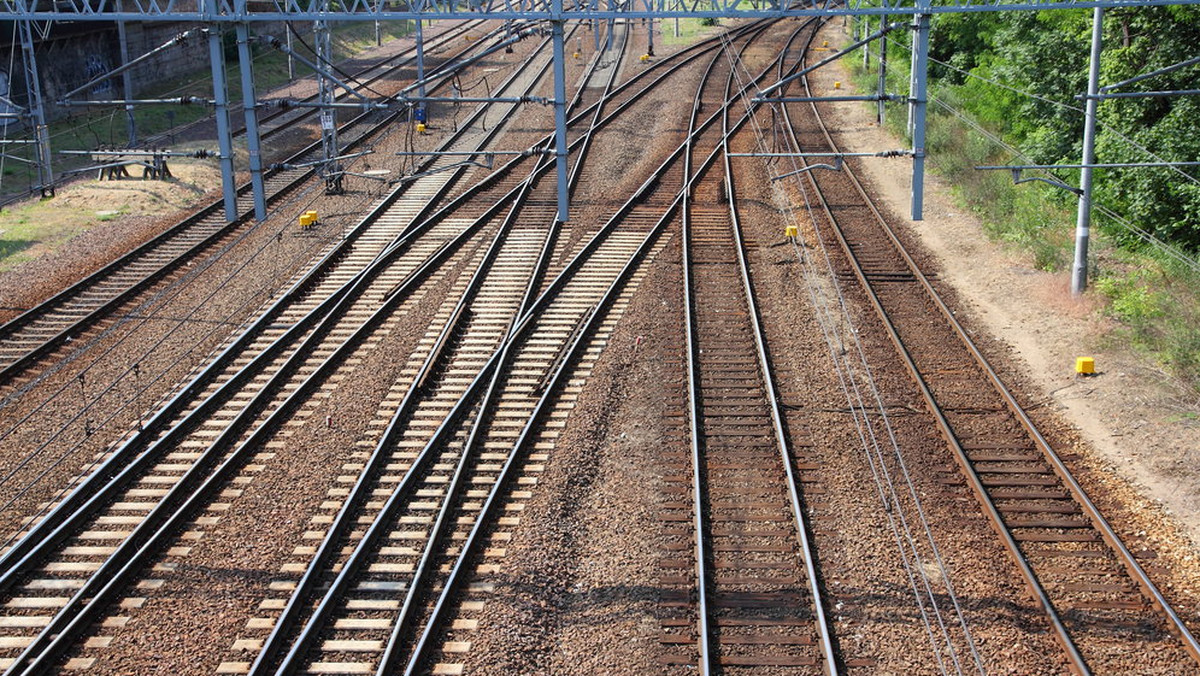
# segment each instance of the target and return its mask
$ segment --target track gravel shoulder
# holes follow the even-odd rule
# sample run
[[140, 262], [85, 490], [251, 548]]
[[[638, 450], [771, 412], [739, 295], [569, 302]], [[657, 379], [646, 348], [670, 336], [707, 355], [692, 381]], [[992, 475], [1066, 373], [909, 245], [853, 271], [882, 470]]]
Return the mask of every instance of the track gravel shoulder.
[[[666, 291], [677, 285], [671, 266], [656, 263], [645, 279], [596, 366], [530, 502], [504, 559], [505, 582], [488, 602], [487, 620], [480, 624], [467, 673], [490, 674], [543, 673], [615, 674], [652, 674], [662, 670], [654, 661], [657, 649], [658, 560], [661, 555], [655, 506], [662, 487], [661, 449], [667, 441], [660, 423], [679, 403], [665, 400], [655, 385], [670, 377], [681, 355], [674, 339], [681, 309], [675, 295]], [[658, 260], [671, 256], [674, 246], [668, 246]]]

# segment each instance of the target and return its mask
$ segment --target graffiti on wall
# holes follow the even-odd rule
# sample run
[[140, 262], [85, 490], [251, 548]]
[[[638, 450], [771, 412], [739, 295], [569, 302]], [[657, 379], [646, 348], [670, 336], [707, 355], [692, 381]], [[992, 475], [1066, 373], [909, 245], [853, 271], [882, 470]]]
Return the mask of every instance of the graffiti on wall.
[[[84, 57], [85, 75], [84, 83], [103, 75], [111, 70], [107, 59], [98, 54], [89, 54]], [[91, 90], [93, 97], [101, 99], [111, 99], [113, 95], [113, 85], [111, 79], [106, 79], [97, 83]]]

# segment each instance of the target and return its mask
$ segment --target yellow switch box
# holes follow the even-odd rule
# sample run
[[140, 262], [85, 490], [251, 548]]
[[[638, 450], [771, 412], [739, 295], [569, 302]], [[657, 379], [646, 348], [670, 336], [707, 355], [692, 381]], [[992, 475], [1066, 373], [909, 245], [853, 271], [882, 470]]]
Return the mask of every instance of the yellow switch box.
[[648, 61], [650, 57], [649, 54], [644, 54], [640, 56], [640, 61], [644, 62]]
[[793, 239], [798, 236], [798, 227], [794, 225], [790, 225], [785, 227], [785, 236]]
[[416, 125], [416, 133], [425, 133], [427, 129], [426, 125], [422, 122], [418, 122]]
[[1091, 375], [1095, 373], [1095, 367], [1094, 358], [1090, 357], [1077, 357], [1075, 364], [1075, 372], [1080, 375]]
[[313, 221], [311, 217], [307, 214], [302, 214], [299, 218], [299, 226], [302, 228], [306, 228], [312, 225]]

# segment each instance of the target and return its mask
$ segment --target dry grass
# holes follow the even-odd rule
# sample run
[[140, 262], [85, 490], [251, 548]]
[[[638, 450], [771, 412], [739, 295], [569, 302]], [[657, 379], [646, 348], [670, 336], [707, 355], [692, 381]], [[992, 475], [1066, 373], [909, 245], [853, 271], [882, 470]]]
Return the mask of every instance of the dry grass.
[[0, 271], [8, 270], [53, 251], [77, 235], [103, 223], [117, 220], [120, 216], [133, 214], [148, 216], [168, 213], [194, 205], [209, 191], [220, 185], [220, 172], [214, 162], [193, 160], [169, 163], [175, 178], [167, 181], [145, 181], [137, 178], [118, 181], [82, 181], [63, 186], [54, 199], [26, 201], [0, 211]]

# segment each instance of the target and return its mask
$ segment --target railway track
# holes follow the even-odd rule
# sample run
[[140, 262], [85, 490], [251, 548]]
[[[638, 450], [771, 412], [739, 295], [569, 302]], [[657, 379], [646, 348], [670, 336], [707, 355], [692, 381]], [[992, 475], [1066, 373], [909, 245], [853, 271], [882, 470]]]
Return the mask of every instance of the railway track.
[[[959, 482], [974, 496], [1012, 560], [1014, 569], [1062, 650], [1061, 664], [1074, 673], [1150, 668], [1178, 674], [1196, 669], [1200, 647], [1176, 611], [1084, 492], [1064, 461], [1041, 433], [942, 299], [896, 233], [876, 209], [848, 163], [842, 171], [806, 174], [804, 179], [819, 202], [816, 235], [840, 267], [838, 274], [855, 281], [886, 331], [961, 473]], [[839, 153], [814, 104], [788, 104], [784, 128], [793, 152]], [[1131, 640], [1143, 657], [1130, 659]], [[808, 166], [802, 159], [794, 168]]]
[[[254, 327], [235, 340], [202, 380], [195, 380], [150, 423], [113, 450], [103, 467], [3, 553], [3, 586], [14, 596], [9, 604], [22, 619], [8, 621], [19, 633], [3, 642], [7, 649], [25, 647], [17, 656], [5, 658], [11, 672], [47, 669], [93, 618], [101, 615], [112, 594], [152, 557], [155, 543], [165, 540], [200, 510], [221, 511], [220, 486], [246, 484], [275, 454], [254, 445], [257, 440], [268, 437], [286, 419], [303, 420], [321, 400], [320, 379], [339, 369], [354, 370], [341, 362], [358, 349], [369, 351], [435, 286], [455, 257], [468, 256], [479, 227], [462, 231], [460, 220], [449, 218], [418, 224], [408, 220], [398, 191], [369, 217], [371, 227], [340, 256], [327, 257], [330, 265], [300, 282]], [[478, 143], [494, 135], [511, 111], [505, 106], [489, 111], [489, 133], [462, 134], [467, 142]], [[541, 77], [535, 73], [510, 86], [530, 88]], [[432, 183], [448, 181], [448, 173], [429, 174]], [[200, 516], [193, 524], [202, 530], [211, 517]], [[225, 488], [226, 498], [241, 491]]]
[[[664, 663], [697, 668], [701, 674], [738, 668], [754, 673], [837, 671], [835, 648], [827, 623], [803, 495], [778, 403], [744, 257], [728, 143], [741, 122], [731, 128], [727, 102], [718, 125], [689, 148], [689, 183], [682, 206], [681, 241], [686, 337], [685, 392], [690, 450], [672, 449], [670, 459], [681, 471], [669, 477], [673, 497], [662, 506], [670, 553], [662, 562], [664, 590], [661, 624]], [[738, 100], [732, 91], [745, 42], [734, 56], [732, 43], [709, 65], [708, 87], [715, 91], [697, 90], [692, 122], [713, 100]], [[794, 31], [788, 42], [811, 40], [816, 22]], [[775, 70], [768, 66], [757, 76], [762, 79]], [[780, 64], [790, 48], [784, 47], [776, 61]]]
[[[686, 309], [683, 383], [666, 396], [689, 404], [679, 442], [663, 449], [661, 601], [650, 638], [661, 666], [711, 673], [843, 673], [880, 663], [842, 652], [840, 606], [852, 593], [825, 584], [815, 547], [828, 534], [818, 467], [799, 450], [816, 433], [782, 409], [742, 231], [744, 179], [729, 160], [731, 144], [748, 145], [747, 123], [767, 119], [748, 99], [767, 76], [785, 77], [817, 27], [762, 23], [743, 27], [645, 67], [618, 87], [616, 59], [596, 58], [580, 78], [570, 109], [571, 190], [584, 193], [582, 217], [570, 225], [555, 221], [552, 139], [503, 125], [538, 128], [546, 116], [515, 119], [513, 107], [482, 107], [442, 149], [485, 154], [497, 138], [537, 138], [527, 154], [485, 171], [446, 157], [431, 160], [323, 251], [323, 260], [295, 278], [202, 368], [137, 425], [0, 549], [0, 663], [11, 676], [65, 670], [145, 672], [152, 644], [193, 670], [231, 674], [362, 673], [464, 673], [481, 664], [471, 650], [499, 590], [520, 598], [505, 560], [545, 469], [564, 451], [557, 442], [649, 259], [667, 250], [676, 224]], [[885, 325], [963, 473], [952, 485], [973, 491], [1011, 553], [1063, 654], [1054, 665], [1076, 672], [1136, 670], [1130, 640], [1170, 674], [1195, 670], [1195, 651], [1158, 593], [962, 330], [848, 172], [811, 178], [828, 200], [813, 230], [839, 265], [834, 283], [855, 280]], [[595, 187], [612, 177], [587, 159], [622, 130], [612, 123], [653, 113], [642, 97], [698, 75], [706, 58], [688, 125], [676, 129], [662, 164], [619, 178], [638, 187], [621, 201]], [[927, 659], [931, 672], [986, 672], [963, 618]], [[792, 105], [777, 137], [807, 152], [837, 150], [810, 140], [820, 129], [811, 111]], [[494, 93], [525, 97], [546, 86], [544, 48]], [[958, 604], [948, 581], [917, 590], [920, 607]], [[908, 507], [895, 493], [883, 499], [890, 519]], [[844, 412], [868, 416], [860, 400]]]
[[[277, 462], [275, 448], [286, 442], [291, 424], [302, 424], [348, 371], [356, 346], [374, 347], [398, 316], [412, 312], [430, 281], [418, 272], [445, 269], [444, 258], [459, 256], [461, 266], [475, 254], [471, 238], [508, 202], [481, 194], [487, 190], [512, 195], [500, 179], [491, 179], [451, 200], [421, 227], [408, 229], [373, 258], [366, 271], [326, 272], [320, 279], [327, 289], [307, 295], [321, 299], [319, 305], [268, 311], [262, 321], [268, 333], [227, 353], [245, 350], [250, 359], [223, 360], [223, 375], [184, 388], [180, 402], [162, 421], [138, 431], [104, 465], [3, 555], [0, 585], [8, 590], [16, 633], [3, 641], [15, 656], [5, 658], [10, 673], [34, 673], [52, 667], [67, 648], [81, 640], [152, 561], [164, 557], [153, 570], [166, 573], [185, 563], [191, 545], [162, 549], [177, 535], [190, 545], [202, 540], [261, 469]], [[646, 236], [642, 232], [593, 238], [579, 256], [614, 257], [605, 247], [645, 248]], [[71, 665], [81, 668], [91, 665], [109, 641], [102, 626]], [[460, 207], [469, 200], [491, 205], [478, 217], [479, 227], [468, 227]], [[552, 364], [561, 351], [535, 342], [530, 349]], [[562, 285], [579, 284], [595, 293], [596, 282], [587, 275]], [[650, 202], [629, 208], [634, 213], [661, 208]], [[587, 309], [569, 301], [563, 313], [578, 313]], [[409, 238], [413, 242], [400, 258], [396, 253]], [[371, 220], [385, 220], [383, 205]], [[163, 583], [142, 579], [151, 589]], [[519, 174], [497, 171], [492, 177]], [[348, 290], [362, 284], [363, 293]]]
[[[410, 176], [374, 208], [389, 208], [378, 227], [370, 219], [329, 232], [330, 223], [308, 232], [282, 233], [264, 243], [266, 247], [284, 246], [304, 257], [295, 266], [313, 265], [306, 280], [279, 278], [254, 295], [241, 293], [242, 277], [230, 278], [231, 287], [206, 292], [192, 309], [163, 309], [179, 305], [178, 296], [190, 303], [195, 292], [192, 276], [211, 262], [207, 258], [198, 266], [188, 266], [184, 283], [170, 285], [169, 290], [153, 294], [147, 306], [122, 318], [127, 330], [89, 352], [84, 363], [73, 365], [69, 377], [57, 374], [9, 405], [10, 413], [0, 439], [24, 459], [10, 466], [0, 483], [8, 486], [4, 509], [26, 502], [31, 512], [33, 505], [25, 496], [38, 494], [36, 484], [50, 478], [57, 465], [81, 467], [80, 471], [91, 472], [102, 461], [81, 459], [124, 443], [125, 420], [135, 416], [134, 424], [152, 426], [165, 419], [166, 412], [148, 420], [146, 410], [170, 409], [178, 413], [180, 405], [165, 376], [190, 380], [212, 360], [232, 358], [217, 340], [231, 333], [244, 332], [255, 315], [278, 311], [320, 283], [325, 269], [349, 254], [353, 260], [341, 261], [349, 269], [364, 267], [408, 226], [405, 219], [420, 220], [456, 199], [450, 192], [465, 192], [459, 184], [473, 167], [442, 159], [429, 159], [414, 164], [420, 175]], [[461, 128], [444, 140], [440, 148], [462, 152], [485, 148], [503, 128], [511, 108], [505, 105], [502, 112], [480, 110], [460, 120]], [[82, 394], [84, 399], [77, 412], [51, 427], [43, 423], [48, 413]], [[245, 263], [279, 269], [272, 250], [260, 248]], [[160, 372], [159, 353], [185, 354], [192, 371], [169, 364]], [[172, 325], [185, 331], [168, 331], [146, 343], [144, 335]], [[203, 349], [182, 342], [199, 334]], [[219, 295], [230, 292], [240, 305], [232, 306]], [[339, 288], [336, 283], [314, 290], [318, 294]], [[365, 204], [364, 195], [348, 198]], [[315, 263], [305, 263], [316, 254]], [[11, 534], [0, 546], [11, 542]]]
[[[163, 279], [179, 273], [180, 269], [247, 227], [254, 210], [248, 184], [238, 188], [238, 220], [226, 222], [222, 202], [218, 200], [81, 280], [0, 326], [0, 385], [19, 388], [38, 375], [38, 364], [53, 354], [58, 362], [87, 347], [97, 326], [114, 312]], [[380, 116], [376, 113], [364, 113], [345, 123], [339, 132], [345, 151], [351, 152], [389, 129], [399, 115]], [[271, 169], [264, 176], [269, 208], [281, 204], [314, 175], [315, 169], [309, 165], [293, 169]], [[264, 131], [264, 138], [284, 132], [307, 121], [309, 114], [277, 113], [271, 117], [279, 122]], [[318, 142], [309, 145], [279, 164], [305, 165], [320, 157], [321, 146]], [[452, 56], [451, 60], [462, 57], [480, 43], [475, 43]], [[368, 79], [367, 85], [386, 76], [385, 72]], [[448, 41], [454, 37], [453, 31], [441, 40]]]
[[[672, 209], [671, 188], [621, 210], [580, 255], [594, 260], [574, 280], [561, 272], [551, 289], [561, 284], [560, 299], [547, 292], [527, 310], [538, 275], [512, 274], [483, 285], [502, 301], [481, 305], [488, 331], [474, 331], [475, 317], [461, 330], [448, 323], [464, 315], [466, 296], [440, 314], [449, 322], [425, 335], [430, 351], [414, 353], [408, 368], [415, 383], [386, 425], [387, 431], [358, 467], [360, 475], [341, 478], [354, 487], [349, 498], [331, 491], [328, 508], [338, 512], [313, 519], [313, 536], [329, 522], [320, 546], [297, 548], [295, 563], [285, 564], [282, 573], [297, 572], [309, 560], [303, 577], [277, 580], [278, 588], [291, 591], [290, 599], [264, 599], [259, 608], [284, 608], [269, 637], [239, 639], [237, 644], [261, 651], [250, 672], [307, 673], [330, 671], [457, 673], [486, 599], [500, 571], [508, 529], [519, 523], [519, 514], [578, 391], [578, 377], [563, 397], [552, 389], [575, 350], [590, 343], [582, 368], [587, 369], [616, 318], [606, 318], [600, 336], [585, 340], [607, 302], [595, 302], [596, 294], [612, 295], [639, 252], [655, 240]], [[316, 607], [278, 665], [271, 656], [294, 622], [288, 611], [305, 606]], [[450, 335], [462, 335], [441, 371], [446, 375], [420, 392], [420, 384], [434, 367], [438, 348]], [[528, 262], [546, 260], [554, 237], [535, 238], [514, 250]], [[539, 410], [555, 399], [547, 425], [536, 428]], [[330, 566], [320, 552], [343, 552], [338, 566]], [[319, 600], [305, 601], [315, 587], [327, 589]], [[488, 508], [503, 504], [504, 516], [489, 517]], [[530, 282], [522, 293], [517, 282], [524, 279]], [[535, 322], [522, 344], [515, 342]], [[360, 512], [350, 504], [366, 503]], [[426, 428], [438, 424], [431, 437]]]

